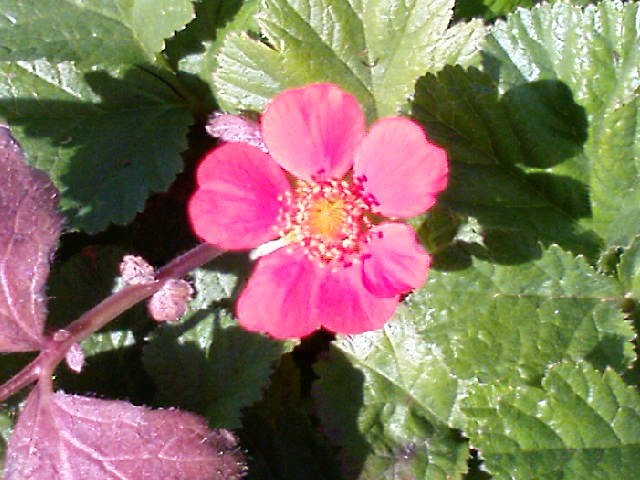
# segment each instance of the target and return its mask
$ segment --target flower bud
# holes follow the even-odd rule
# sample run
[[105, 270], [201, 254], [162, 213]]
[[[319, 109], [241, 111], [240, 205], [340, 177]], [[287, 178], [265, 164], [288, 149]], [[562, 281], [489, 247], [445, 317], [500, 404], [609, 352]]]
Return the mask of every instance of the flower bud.
[[147, 309], [151, 317], [157, 321], [175, 321], [185, 314], [188, 302], [194, 293], [192, 288], [186, 280], [178, 279], [169, 279], [161, 288], [161, 289], [152, 296], [147, 303]]

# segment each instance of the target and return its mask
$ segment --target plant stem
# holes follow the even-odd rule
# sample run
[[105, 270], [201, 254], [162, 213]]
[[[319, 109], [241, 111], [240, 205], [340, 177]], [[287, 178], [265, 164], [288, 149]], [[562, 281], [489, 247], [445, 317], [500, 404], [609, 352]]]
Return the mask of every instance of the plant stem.
[[48, 338], [40, 355], [4, 384], [0, 386], [0, 401], [3, 401], [30, 383], [40, 378], [49, 378], [72, 346], [82, 341], [127, 310], [156, 292], [170, 279], [182, 277], [197, 267], [205, 264], [225, 252], [212, 245], [200, 244], [193, 249], [178, 257], [158, 271], [154, 282], [146, 284], [130, 285], [115, 293], [105, 299], [97, 305], [83, 314], [64, 329], [56, 331]]

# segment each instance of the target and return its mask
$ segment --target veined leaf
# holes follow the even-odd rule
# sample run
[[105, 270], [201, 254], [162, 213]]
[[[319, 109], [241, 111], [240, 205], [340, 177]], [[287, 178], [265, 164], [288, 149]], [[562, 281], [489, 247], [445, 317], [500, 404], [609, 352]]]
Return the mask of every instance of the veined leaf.
[[501, 384], [478, 386], [461, 401], [461, 410], [465, 414], [464, 433], [470, 437], [472, 445], [479, 450], [485, 461], [485, 467], [493, 474], [495, 479], [544, 480], [587, 478], [597, 480], [613, 480], [636, 477], [637, 459], [640, 452], [640, 397], [635, 389], [626, 385], [614, 371], [606, 370], [603, 375], [585, 363], [554, 365], [544, 377], [541, 388], [525, 386], [515, 388]]
[[640, 156], [637, 149], [640, 144], [639, 114], [640, 98], [640, 31], [640, 5], [636, 2], [624, 2], [617, 0], [608, 0], [582, 8], [565, 1], [542, 5], [531, 10], [519, 10], [508, 18], [507, 22], [498, 22], [492, 29], [486, 44], [486, 70], [494, 75], [502, 92], [537, 81], [558, 80], [567, 85], [579, 105], [584, 108], [588, 122], [588, 139], [584, 147], [586, 158], [580, 165], [582, 169], [581, 178], [587, 178], [594, 230], [605, 240], [607, 245], [627, 245], [640, 231]]
[[0, 352], [14, 352], [38, 350], [42, 347], [44, 338], [43, 334], [47, 300], [44, 292], [52, 256], [62, 228], [62, 220], [57, 211], [58, 194], [46, 174], [27, 165], [22, 150], [6, 126], [0, 125], [0, 220]]
[[587, 122], [584, 109], [575, 103], [567, 86], [557, 80], [546, 80], [518, 85], [499, 97], [497, 88], [488, 75], [473, 68], [447, 67], [435, 75], [428, 74], [417, 82], [412, 115], [424, 125], [428, 135], [448, 150], [451, 167], [449, 186], [441, 198], [442, 203], [457, 212], [476, 217], [485, 230], [498, 229], [522, 236], [531, 237], [546, 244], [557, 243], [574, 252], [587, 254], [591, 258], [596, 258], [602, 242], [591, 228], [591, 208], [587, 191], [588, 175], [584, 166], [586, 159], [582, 151], [587, 137]]
[[216, 106], [211, 91], [212, 75], [217, 67], [217, 53], [227, 35], [232, 32], [249, 29], [256, 29], [255, 18], [258, 8], [259, 0], [200, 0], [194, 3], [195, 19], [168, 41], [164, 52], [181, 81], [188, 86], [192, 93], [197, 93], [201, 104], [202, 114], [208, 114]]
[[5, 480], [40, 480], [63, 477], [72, 480], [91, 478], [139, 480], [151, 478], [238, 480], [244, 476], [244, 462], [233, 435], [227, 431], [210, 431], [202, 419], [192, 414], [175, 410], [153, 410], [120, 401], [111, 401], [52, 392], [39, 384], [29, 396], [10, 439], [4, 473]]
[[314, 387], [314, 396], [324, 431], [335, 445], [341, 447], [340, 455], [347, 478], [371, 479], [386, 478], [435, 479], [460, 478], [466, 470], [467, 445], [446, 426], [460, 385], [423, 330], [422, 322], [399, 318], [386, 324], [383, 330], [342, 338], [333, 344], [329, 356], [314, 367], [320, 378]]
[[624, 320], [621, 308], [623, 293], [621, 286], [612, 278], [597, 274], [581, 257], [575, 257], [555, 246], [541, 253], [540, 259], [513, 266], [502, 266], [475, 258], [467, 269], [455, 271], [432, 271], [427, 286], [412, 295], [398, 315], [406, 321], [420, 322], [424, 337], [438, 346], [447, 367], [458, 377], [464, 379], [476, 378], [486, 383], [498, 380], [538, 384], [548, 364], [565, 360], [588, 360], [601, 369], [610, 366], [621, 372], [628, 367], [635, 357], [630, 341], [633, 337], [632, 327]]
[[457, 17], [461, 18], [482, 17], [489, 19], [508, 14], [518, 7], [523, 7], [528, 8], [541, 0], [458, 0], [456, 3], [456, 8], [455, 12]]
[[618, 268], [619, 276], [626, 292], [632, 296], [636, 301], [640, 301], [640, 235], [633, 240], [633, 241], [625, 250], [620, 259], [620, 262]]
[[237, 429], [240, 425], [241, 409], [260, 399], [262, 390], [267, 383], [274, 363], [287, 348], [287, 343], [277, 342], [258, 334], [248, 332], [240, 328], [230, 315], [221, 310], [208, 313], [203, 310], [197, 310], [176, 324], [161, 325], [151, 336], [144, 350], [144, 365], [158, 386], [159, 396], [158, 401], [162, 404], [180, 406], [206, 415], [212, 426]]
[[190, 0], [39, 0], [35, 3], [29, 3], [18, 0], [4, 0], [0, 17], [0, 61], [31, 61], [44, 58], [51, 62], [74, 61], [79, 65], [109, 64], [114, 65], [143, 63], [151, 61], [164, 47], [165, 38], [172, 36], [176, 30], [180, 30], [194, 16]]
[[187, 128], [193, 122], [187, 104], [151, 67], [124, 67], [80, 69], [72, 63], [52, 63], [43, 59], [31, 62], [0, 63], [0, 73], [6, 80], [0, 84], [0, 113], [15, 130], [29, 156], [31, 163], [48, 172], [61, 194], [60, 205], [72, 228], [93, 232], [103, 230], [112, 222], [122, 224], [129, 222], [137, 212], [141, 211], [150, 192], [166, 190], [182, 166], [180, 152], [185, 149]]
[[334, 82], [356, 95], [365, 108], [369, 120], [396, 113], [398, 108], [406, 103], [417, 77], [427, 71], [435, 71], [448, 63], [466, 64], [472, 61], [484, 33], [480, 22], [461, 23], [447, 30], [452, 14], [453, 0], [419, 0], [412, 2], [325, 0], [263, 0], [257, 21], [270, 46], [255, 40], [244, 34], [229, 35], [220, 52], [214, 81], [218, 98], [225, 109], [262, 111], [269, 98], [284, 88], [319, 81]]

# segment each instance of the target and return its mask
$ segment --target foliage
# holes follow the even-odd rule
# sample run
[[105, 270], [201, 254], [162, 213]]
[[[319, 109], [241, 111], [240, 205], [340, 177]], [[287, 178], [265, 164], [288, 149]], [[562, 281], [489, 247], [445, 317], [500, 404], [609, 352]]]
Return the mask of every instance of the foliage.
[[[0, 220], [0, 380], [0, 443], [5, 479], [83, 478], [83, 467], [102, 478], [210, 478], [217, 467], [225, 478], [272, 479], [478, 479], [633, 478], [640, 447], [640, 371], [634, 346], [640, 322], [640, 31], [639, 1], [353, 0], [68, 0], [63, 2], [4, 0], [0, 8], [0, 124]], [[434, 258], [426, 285], [404, 298], [392, 320], [376, 332], [336, 337], [321, 331], [299, 342], [279, 341], [240, 329], [234, 316], [236, 300], [252, 267], [246, 255], [202, 249], [178, 256], [197, 243], [183, 212], [194, 187], [194, 167], [215, 141], [206, 134], [207, 118], [215, 109], [256, 119], [270, 99], [284, 88], [329, 81], [358, 97], [370, 124], [382, 116], [409, 115], [449, 154], [449, 184], [435, 208], [411, 221]], [[154, 293], [166, 279], [185, 276], [196, 293], [184, 318], [158, 325], [136, 303]], [[117, 269], [125, 252], [140, 255], [155, 265], [170, 264], [147, 284], [126, 285]], [[77, 375], [60, 362], [72, 347], [83, 370]], [[107, 311], [90, 309], [107, 297]], [[35, 387], [5, 399], [34, 381]]]

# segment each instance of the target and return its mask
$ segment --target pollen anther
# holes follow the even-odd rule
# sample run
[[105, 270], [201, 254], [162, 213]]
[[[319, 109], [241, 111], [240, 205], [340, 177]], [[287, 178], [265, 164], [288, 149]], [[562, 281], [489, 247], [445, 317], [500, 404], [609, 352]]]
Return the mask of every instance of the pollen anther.
[[363, 245], [368, 241], [371, 224], [368, 215], [371, 211], [371, 205], [359, 181], [351, 182], [333, 179], [324, 181], [299, 181], [293, 194], [285, 195], [280, 215], [280, 235], [294, 239], [305, 251], [308, 257], [320, 261], [323, 265], [337, 260], [343, 264], [352, 262], [354, 257], [361, 251]]

